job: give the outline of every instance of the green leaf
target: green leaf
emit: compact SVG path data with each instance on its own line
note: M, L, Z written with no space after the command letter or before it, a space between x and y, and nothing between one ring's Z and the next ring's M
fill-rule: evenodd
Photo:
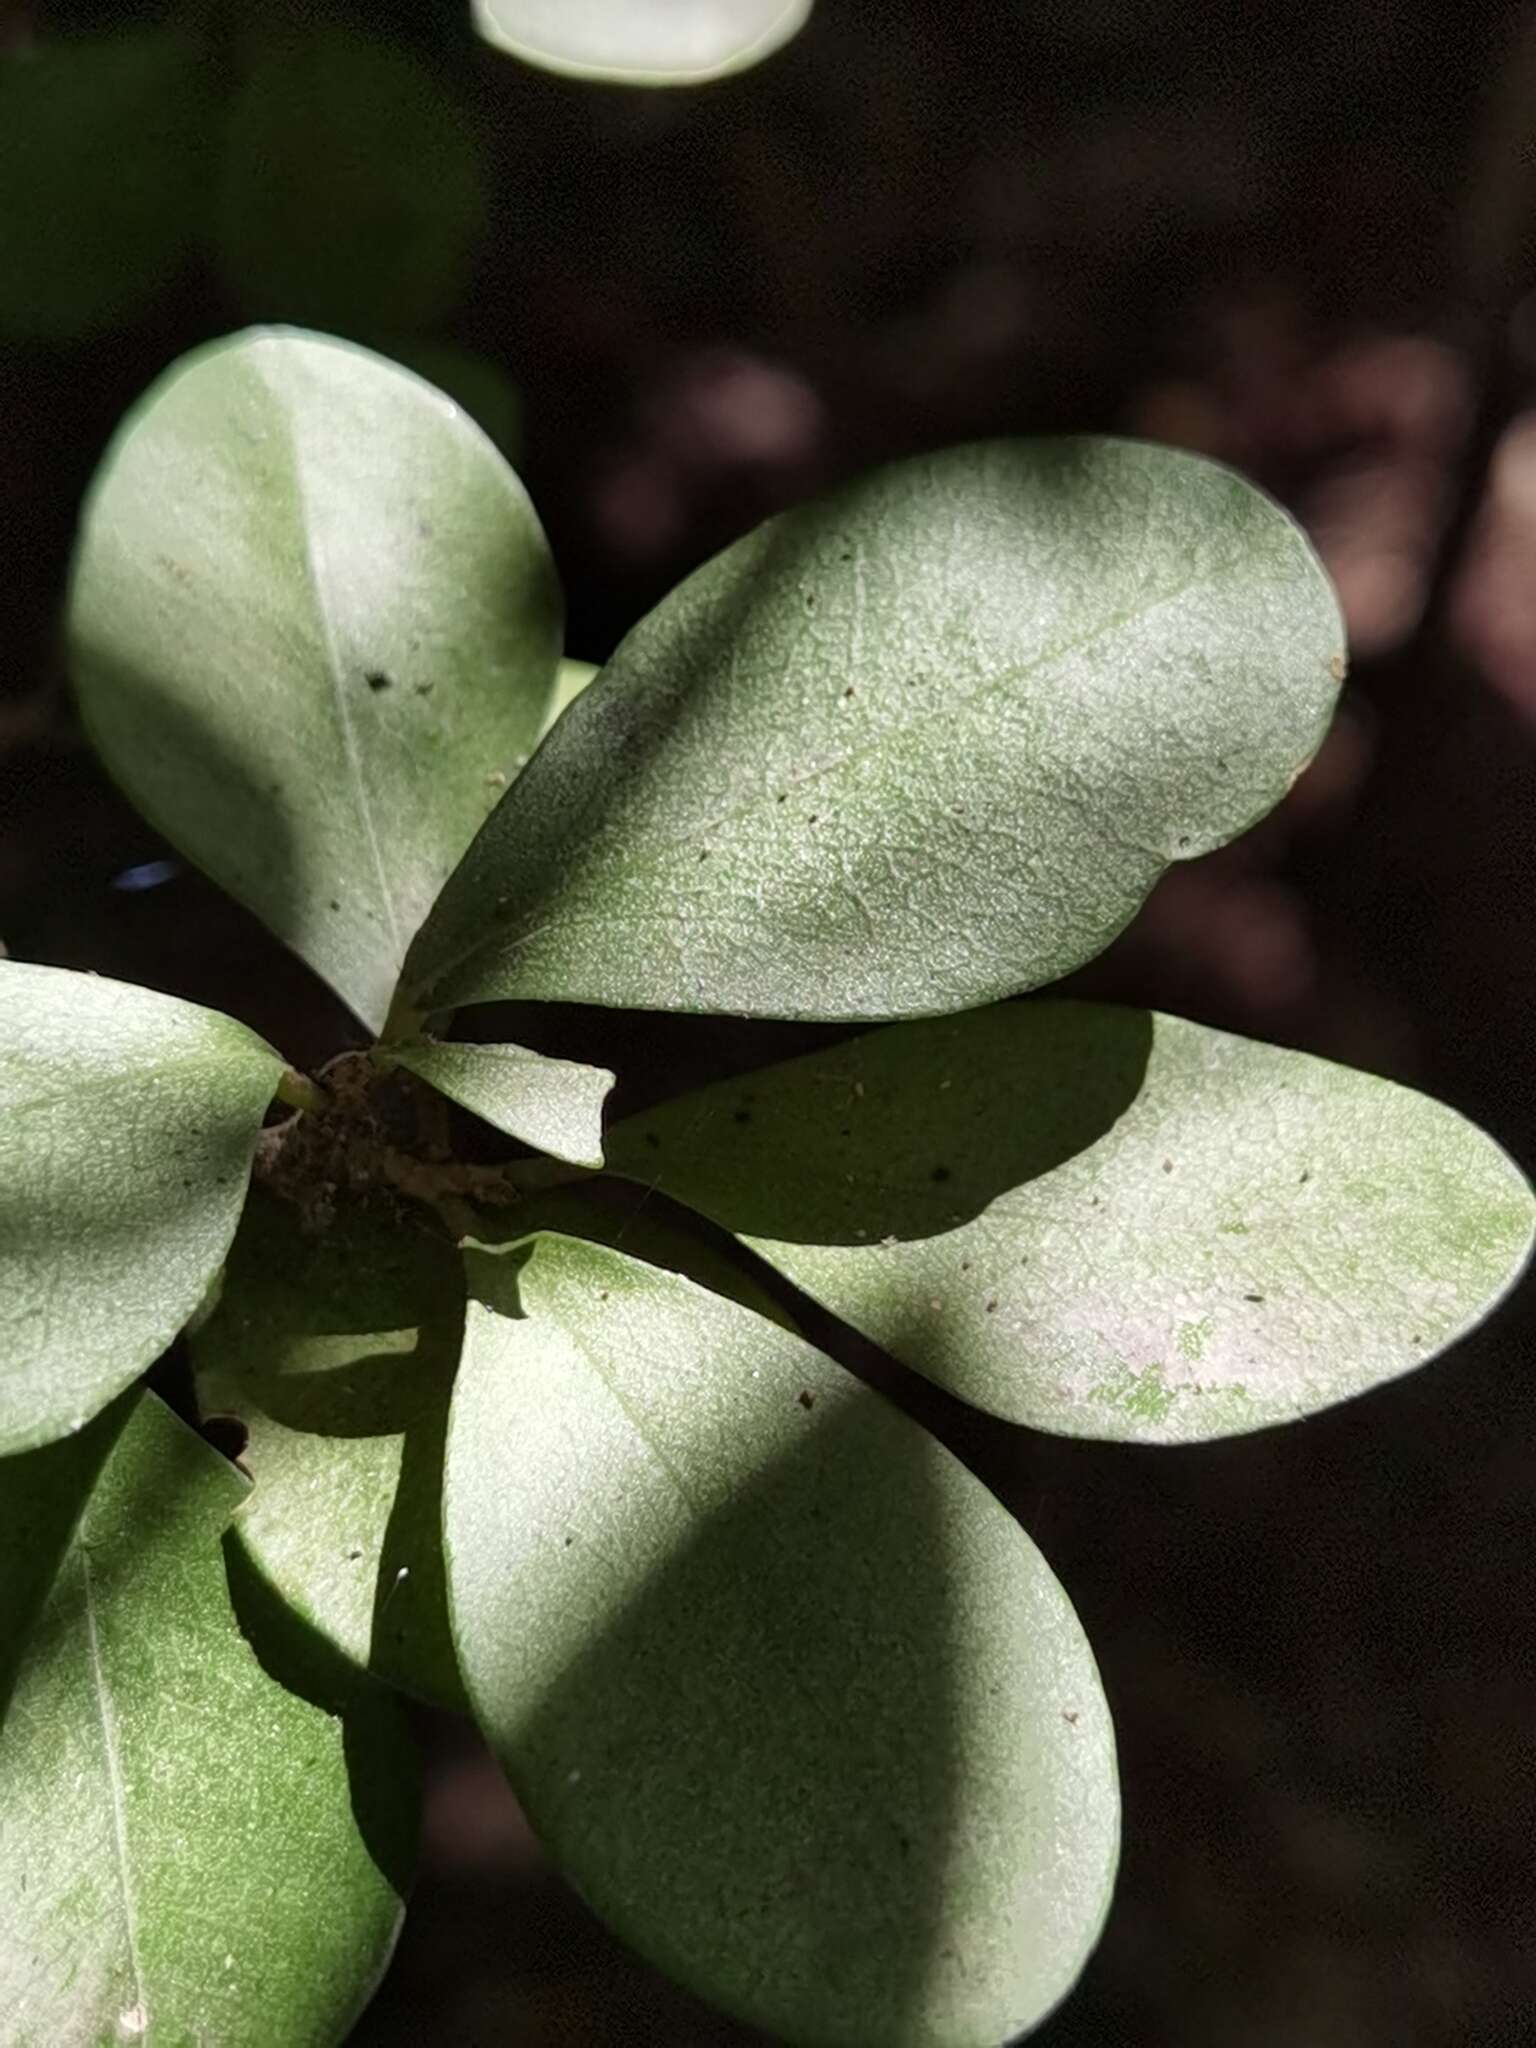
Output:
M1066 1992L1097 1934L1112 1882L1118 1827L1112 1732L1091 1654L1067 1600L1036 1549L986 1490L928 1435L799 1339L726 1301L608 1250L540 1236L529 1256L471 1254L466 1343L450 1419L445 1524L454 1633L474 1710L551 1852L621 1937L694 1989L788 2042L989 2048L1035 2021Z
M462 1044L428 1040L390 1048L387 1062L402 1065L481 1119L525 1144L558 1159L593 1168L602 1167L602 1104L616 1082L613 1072L544 1055L513 1044Z
M82 1437L6 1464L0 1495L0 1579L19 1569L31 1576L33 1624L17 1663L0 1730L0 2000L9 2039L23 2044L217 2041L221 2048L317 2047L340 2039L374 1987L396 1935L415 1824L409 1739L386 1700L352 1702L344 1719L274 1683L243 1636L231 1608L219 1535L244 1490L238 1475L147 1392L128 1396Z
M131 316L171 280L187 258L200 227L206 181L204 136L210 117L201 45L178 29L138 28L114 36L53 42L0 57L0 269L0 332L45 341L72 341Z
M699 1219L668 1203L652 1201L653 1189L609 1179L568 1184L539 1192L496 1218L496 1226L483 1228L480 1239L488 1244L517 1241L539 1231L592 1241L687 1278L795 1332L798 1328L789 1312L748 1269L739 1247L729 1239L712 1243L698 1227Z
M405 978L421 1008L511 997L831 1020L942 1013L1053 980L1095 954L1123 927L1167 864L1226 842L1275 804L1321 741L1342 675L1342 625L1322 568L1290 518L1232 473L1190 454L1123 441L1080 439L976 445L902 463L763 527L694 574L636 629L564 717L475 842L412 949Z
M546 714L543 732L547 733L564 712L598 675L599 669L594 665L568 658L562 658L557 673L555 689Z
M284 1066L281 1058L245 1027L221 1015L142 988L49 968L3 961L0 965L0 1455L26 1450L76 1430L157 1358L198 1307L231 1242L244 1199L256 1137Z
M494 46L543 70L589 80L646 86L697 84L748 68L776 51L796 34L810 16L810 0L639 0L512 0L473 0L473 16L480 34Z
M484 174L473 120L441 80L402 50L365 37L329 29L295 38L280 33L246 77L231 113L217 198L219 263L234 298L257 315L350 333L423 330L447 320L466 291L486 216Z
M642 1179L733 1231L815 1298L920 1372L986 1411L1054 1432L1149 1442L1190 1442L1293 1419L1358 1393L1430 1359L1483 1317L1513 1282L1528 1255L1536 1212L1526 1180L1493 1142L1442 1104L1362 1073L1146 1011L1043 999L891 1028L700 1092L614 1127L607 1141L611 1168Z
M322 1234L305 1234L292 1208L257 1190L234 1242L218 1309L191 1337L200 1413L237 1416L249 1433L241 1461L257 1483L229 1537L256 1575L311 1633L350 1664L438 1704L464 1707L447 1621L441 1546L442 1460L449 1396L463 1329L463 1279L454 1247L388 1210L345 1204Z
M195 353L169 371L119 433L93 487L77 557L67 626L85 722L113 774L156 826L308 961L373 1028L380 1026L410 936L504 784L536 742L553 681L560 637L559 594L543 534L522 486L481 432L440 394L383 358L319 337L259 330Z

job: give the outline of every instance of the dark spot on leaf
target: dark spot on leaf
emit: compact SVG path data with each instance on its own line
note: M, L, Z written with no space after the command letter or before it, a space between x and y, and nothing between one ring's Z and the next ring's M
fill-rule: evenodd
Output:
M434 686L431 681L423 681L413 685L415 694L422 696L430 694Z
M807 820L808 824L814 825L819 819L819 814L810 814Z
M564 1538L564 1547L572 1547L574 1543L574 1536L568 1533Z
M776 797L776 802L781 804L787 801L787 792L781 793Z
M347 1557L349 1561L355 1561L360 1560L363 1554L360 1548L352 1548L347 1553Z
M1062 1710L1062 1720L1069 1725L1075 1726L1079 1718L1079 1712L1071 1710Z
M898 1834L898 1843L901 1853L905 1855L911 1852L912 1844L910 1838L904 1834Z
M1170 1159L1165 1159L1162 1163L1162 1169L1165 1174L1171 1174L1174 1170L1174 1162Z
M964 1259L960 1263L960 1270L967 1273L971 1268L971 1261Z
M986 1313L991 1314L996 1312L999 1305L997 1299L991 1299L986 1304Z
M846 1127L841 1129L839 1133L840 1137L846 1139L851 1137L851 1128Z
M599 1293L598 1299L602 1302L608 1301L610 1297L609 1291L604 1290Z
M809 1389L802 1389L797 1397L799 1405L809 1412L814 1406L814 1395Z
M646 1144L653 1148L660 1148L661 1140L658 1134L653 1131L646 1131L643 1136Z
M807 613L814 613L817 601L814 593L808 591L804 596L804 607Z
M1265 1297L1259 1293L1246 1293L1243 1298L1247 1301L1253 1303L1264 1303Z
M701 849L698 855L698 859L701 863L709 858L709 849Z
M333 898L329 900L329 909L333 912L339 912L341 907L340 903L338 899Z
M1299 1184L1306 1184L1310 1179L1310 1174L1309 1170L1303 1170L1299 1177Z
M733 1114L733 1121L739 1125L749 1124L752 1120L751 1110L744 1108L738 1108Z
M1190 843L1189 835L1180 835L1177 842L1178 848L1187 848Z
M371 691L379 693L392 687L392 679L388 674L382 671L370 671L365 679Z
M945 1183L951 1178L951 1170L945 1165L939 1164L932 1169L930 1177L934 1183Z
M851 699L856 695L855 686L849 685L844 689L843 694L844 699Z

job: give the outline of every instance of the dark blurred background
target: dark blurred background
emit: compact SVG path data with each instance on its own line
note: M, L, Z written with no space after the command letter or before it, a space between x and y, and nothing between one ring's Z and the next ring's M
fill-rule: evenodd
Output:
M234 1010L307 1065L355 1036L332 997L139 823L81 746L57 661L57 617L80 494L123 409L181 351L251 320L292 320L369 341L445 384L511 452L549 529L569 594L569 651L597 661L679 575L768 512L869 463L967 437L1081 428L1137 433L1219 454L1267 483L1306 521L1341 587L1356 663L1335 734L1279 814L1237 848L1169 875L1133 928L1080 984L1340 1058L1442 1094L1536 1166L1536 10L1488 0L1182 0L821 0L806 33L760 68L706 88L654 93L575 84L526 69L475 41L465 5L108 6L0 4L0 937L16 957L98 969ZM1430 1370L1296 1429L1193 1450L1154 1452L1035 1439L918 1393L915 1404L1022 1517L1068 1586L1100 1656L1122 1746L1127 1847L1114 1916L1077 1993L1037 2038L1047 2048L1443 2048L1536 2041L1535 1317L1530 1290ZM722 2044L749 2040L622 1953L543 1866L509 1796L464 1729L434 1722L426 1867L392 1976L354 2035L358 2043ZM784 1050L784 1039L700 1020L630 1035L655 1091Z

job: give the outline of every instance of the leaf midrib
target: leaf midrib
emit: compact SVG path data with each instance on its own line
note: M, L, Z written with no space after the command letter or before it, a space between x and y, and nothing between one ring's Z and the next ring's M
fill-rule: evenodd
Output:
M126 1794L122 1771L115 1714L103 1664L96 1614L96 1601L88 1549L83 1537L77 1533L75 1545L83 1585L87 1644L94 1697L101 1732L113 1821L114 1861L123 1912L126 1940L141 2034L148 2029L149 2012L138 1938L137 1917L132 1886L127 1833Z
M336 713L336 721L355 808L364 831L390 939L390 969L397 976L404 957L400 921L387 876L356 735L345 693L341 660L325 595L324 563L316 522L312 519L301 448L289 407L256 358L251 364L272 405L288 450L305 570Z
M51 1107L85 1097L111 1093L130 1094L151 1081L188 1070L217 1064L218 1056L211 1052L200 1052L175 1059L111 1074L80 1076L52 1092L21 1099L0 1098L0 1109L8 1116ZM273 1059L274 1074L278 1063Z

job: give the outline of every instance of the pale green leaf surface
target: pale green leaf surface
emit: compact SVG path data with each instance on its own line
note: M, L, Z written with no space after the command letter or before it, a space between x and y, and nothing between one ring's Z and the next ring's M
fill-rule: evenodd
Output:
M262 319L280 319L347 334L424 330L446 321L465 292L487 212L484 173L473 116L441 78L401 47L329 27L295 36L279 28L240 86L228 121L216 199L217 259L234 300Z
M72 663L86 724L115 777L158 828L307 960L374 1029L381 1026L409 938L505 784L536 743L556 672L561 604L544 536L522 486L479 428L430 386L371 353L298 332L254 331L195 353L171 369L121 429L93 486L77 555L67 621Z
M131 314L167 284L187 259L200 228L206 179L204 139L211 113L202 46L181 29L137 27L107 37L65 38L0 54L0 331L30 339L75 341Z
M281 1057L237 1021L158 993L92 976L3 960L0 964L0 1455L26 1450L73 1431L155 1360L196 1310L236 1230L258 1131L283 1069Z
M493 45L541 69L589 80L646 86L692 85L742 70L763 60L791 39L809 18L812 0L473 0L474 21L481 35Z
M127 1397L86 1435L7 1464L0 1494L0 1575L46 1552L51 1577L4 1703L0 1733L0 2004L7 2041L21 2048L87 2048L127 2042L169 2048L196 2041L232 2048L320 2048L341 2038L381 1974L397 1929L414 1825L409 1739L384 1698L341 1719L274 1682L240 1631L230 1604L220 1535L245 1486L233 1470L147 1393ZM354 1786L348 1761L369 1777ZM64 1504L79 1514L70 1534Z
M616 1079L611 1071L548 1056L513 1044L465 1044L428 1040L390 1048L389 1061L402 1065L482 1120L521 1142L558 1159L591 1168L602 1166L602 1106Z
M936 1441L801 1340L727 1301L609 1250L542 1235L522 1254L471 1254L466 1343L450 1419L445 1522L452 1617L464 1678L478 1717L553 1856L620 1935L674 1977L788 2042L880 2048L995 2048L1064 1995L1098 1932L1113 1878L1118 1818L1112 1732L1091 1653L1064 1594L1027 1536Z
M1432 1358L1482 1317L1514 1281L1528 1255L1536 1213L1527 1181L1495 1144L1445 1105L1366 1074L1145 1011L1046 999L895 1027L704 1090L616 1126L608 1135L609 1162L730 1228L807 1292L911 1366L982 1409L1053 1432L1153 1442L1197 1441L1293 1419L1358 1393Z
M483 1243L510 1242L539 1230L592 1241L687 1278L791 1330L798 1328L789 1312L748 1269L731 1239L712 1243L696 1229L697 1219L664 1203L651 1200L652 1188L609 1179L573 1183L542 1191L511 1209L483 1215L488 1226L479 1233Z
M305 1234L292 1208L257 1190L233 1246L219 1307L191 1339L201 1413L237 1416L249 1432L241 1461L256 1483L229 1534L258 1576L307 1629L352 1665L437 1704L464 1707L448 1628L441 1547L442 1458L449 1397L463 1326L463 1280L458 1254L411 1216L346 1204L323 1233Z
M421 1008L510 997L836 1020L941 1013L1049 982L1095 954L1122 928L1168 863L1221 845L1276 804L1321 741L1343 671L1341 620L1327 580L1300 529L1261 493L1216 464L1173 450L1111 439L987 443L903 462L762 527L692 576L639 625L564 716L476 840L413 947L405 978Z
M545 718L543 732L547 733L563 713L590 684L600 671L595 665L565 657L561 659L557 673L555 687Z

